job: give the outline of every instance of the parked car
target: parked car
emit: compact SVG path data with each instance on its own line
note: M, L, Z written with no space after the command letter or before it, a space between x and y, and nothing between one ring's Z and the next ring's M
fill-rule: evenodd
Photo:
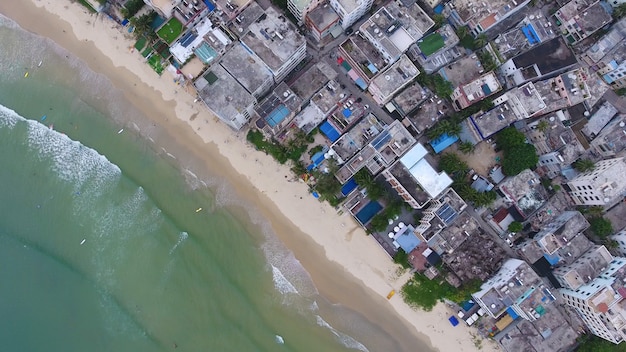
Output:
M349 36L350 35L353 33L353 29L351 28L349 28L345 30L345 35Z

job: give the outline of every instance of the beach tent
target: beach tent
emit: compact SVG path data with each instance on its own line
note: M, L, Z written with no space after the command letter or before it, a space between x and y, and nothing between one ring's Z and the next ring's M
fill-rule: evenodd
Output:
M456 327L459 323L458 319L454 316L452 316L448 319L449 321L452 325L452 326Z

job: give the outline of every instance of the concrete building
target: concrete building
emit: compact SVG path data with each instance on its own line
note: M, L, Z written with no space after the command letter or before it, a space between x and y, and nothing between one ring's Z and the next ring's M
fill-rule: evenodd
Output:
M596 138L597 134L604 129L607 124L616 116L618 112L617 108L609 102L605 101L590 117L588 122L581 131L589 140Z
M457 111L464 109L500 91L502 88L494 72L491 71L468 83L456 87L451 97L454 103L453 105Z
M562 37L557 37L534 47L526 52L506 61L500 68L503 74L511 81L513 85L520 85L529 81L535 81L548 76L558 74L572 68L577 62L576 58L571 49L567 46Z
M555 77L535 82L533 83L541 95L546 105L545 113L564 109L587 101L591 96L589 88L587 84L587 79L595 79L583 68L577 68Z
M558 30L554 27L549 17L545 17L541 9L536 9L535 11L531 11L522 21L512 28L499 34L491 45L496 47L501 56L506 60L522 53L535 46L554 38L560 34Z
M340 35L342 31L340 24L340 18L328 3L321 4L311 11L308 12L306 16L305 21L310 33L314 39L320 42L332 34L336 36Z
M182 23L184 27L189 28L193 27L197 23L201 20L204 19L211 9L208 7L206 2L199 0L182 0L172 9L172 15L176 18Z
M616 89L622 88L626 87L626 61L622 61L619 65L612 61L609 65L605 66L601 71L602 77L605 82L609 84Z
M432 199L436 198L452 184L452 179L444 172L437 172L426 158L428 151L419 142L392 166L383 172L383 176L406 202L415 209L420 209Z
M381 73L373 79L368 87L368 91L372 94L373 99L380 105L386 104L397 93L405 87L419 75L419 70L404 54L402 57L385 71Z
M381 133L385 129L386 125L370 113L369 115L361 119L355 126L345 133L337 140L332 144L330 148L333 152L330 152L340 165L349 160Z
M441 68L438 72L443 78L451 83L453 87L457 87L477 79L485 72L484 68L476 55L467 55Z
M341 25L343 29L348 29L370 10L373 4L373 0L330 0L330 4L341 19Z
M595 137L590 144L594 151L605 158L620 156L624 156L624 152L626 149L626 115L619 115L609 122Z
M496 0L483 2L475 0L452 0L446 4L446 11L450 14L450 18L458 25L468 27L472 34L477 35L490 29L526 6L531 1L518 1Z
M336 71L324 61L320 61L305 71L299 76L294 78L288 83L292 91L302 99L303 103L307 103L311 98L331 80L335 79L337 75Z
M434 26L434 21L415 3L409 6L404 6L400 1L396 0L382 7L366 21L360 26L360 33L374 45L387 61L391 63L396 61L411 45L424 36L427 31Z
M299 24L303 24L309 12L318 7L323 1L321 0L288 0L287 3L288 10L291 12L298 22Z
M165 18L171 18L174 8L182 1L180 0L144 0L145 3L151 7L160 15Z
M255 1L251 1L249 5L247 6L236 16L229 22L228 27L231 33L239 38L245 35L248 31L251 24L256 22L265 12L261 6ZM221 0L226 1L228 0Z
M447 188L447 189L433 198L428 201L428 207L424 209L419 223L416 227L416 233L428 240L439 230L453 223L457 216L466 209L467 205L463 199L451 188ZM429 235L428 230L433 230ZM442 172L442 177L445 177Z
M280 133L285 127L289 125L295 116L301 109L302 100L283 82L278 85L268 96L255 107L255 113L258 118L255 123L256 127L269 137L274 137Z
M582 232L586 230L590 225L583 215L577 211L565 211L543 227L532 239L521 244L518 251L527 262L532 264L544 257L552 267L563 264L567 265L572 263L593 245Z
M306 41L302 35L300 35L294 25L272 7L266 10L265 15L260 18L249 26L249 30L240 40L246 49L251 52L259 58L273 75L275 82L280 82L299 64L303 61L306 55Z
M529 141L534 144L539 156L539 165L536 171L540 176L546 176L552 179L562 175L567 177L571 171L571 165L586 151L580 142L573 131L570 127L566 127L556 114L542 118L528 125L528 129L525 133ZM540 123L545 124L547 128L540 130L538 127Z
M254 0L212 0L217 8L215 14L225 23L229 22L239 17L241 21L241 17L238 16L250 6L254 6L255 2Z
M575 203L579 205L594 205L608 207L615 204L623 199L626 191L626 178L623 177L626 175L626 160L623 158L614 158L597 162L594 169L580 174L566 184Z
M246 50L243 45L237 44L232 46L230 50L223 56L220 65L248 91L251 95L258 99L270 91L274 83L272 74L257 56Z
M359 87L365 90L371 81L380 71L385 69L388 65L383 57L374 46L359 33L349 37L338 47L339 60L345 60L341 64L347 71L348 75L352 78ZM358 82L361 78L362 83Z
M406 88L396 95L392 102L395 107L396 111L402 116L407 116L417 108L418 108L420 104L430 97L430 92L417 83L414 83Z
M617 252L620 256L625 257L626 257L626 228L624 228L609 237L611 239L617 242L617 248L614 248L615 252Z
M558 27L562 32L564 36L570 44L575 44L581 41L597 31L612 21L612 17L607 10L608 5L598 0L572 0L560 8L554 15Z
M522 217L527 218L544 204L548 200L548 195L541 183L537 174L531 170L527 169L517 175L505 179L499 186L500 192L504 195L506 202L510 205L514 206Z
M529 265L519 259L508 259L497 274L482 284L480 291L472 294L473 299L483 308L488 315L496 319L508 314L514 321L518 317L532 322L541 319L546 310L557 299L551 291Z
M335 176L341 184L345 183L355 174L364 167L373 175L376 175L393 164L415 144L416 140L400 122L396 120L391 124L385 127L385 129L373 139L362 149L342 166L336 173Z
M607 83L616 88L622 88L626 86L626 72L624 71L626 66L626 19L623 19L612 25L611 30L593 45L582 55L582 59L591 66L591 69L595 70L603 79Z
M625 283L626 279L626 258L612 256L604 246L595 246L575 262L570 265L558 268L553 272L563 287L559 290L563 298L564 303L575 310L586 325L590 332L597 336L616 344L624 341L626 334L626 291Z
M189 61L194 54L205 64L213 63L226 52L227 48L232 42L219 26L215 26L208 18L204 18L191 29L186 32L170 46L169 50L172 55L181 66Z
M238 130L248 123L253 113L253 108L256 103L256 99L234 78L220 65L215 65L202 74L194 83L194 85L200 97L208 108L221 120L232 128Z
M421 65L426 73L432 73L441 68L453 62L467 53L464 48L457 46L460 40L456 34L454 28L447 24L429 34L410 47L407 53L410 57Z
M464 125L468 133L472 135L474 140L481 141L486 139L515 122L519 120L523 120L541 115L546 108L546 104L532 82L528 82L523 86L509 90L509 91L493 100L494 107L490 110L481 114L480 112L464 121Z
M341 88L341 86L336 80L330 80L310 98L310 103L295 117L294 124L308 134L316 127L323 122L326 118L339 109L350 97L349 92Z

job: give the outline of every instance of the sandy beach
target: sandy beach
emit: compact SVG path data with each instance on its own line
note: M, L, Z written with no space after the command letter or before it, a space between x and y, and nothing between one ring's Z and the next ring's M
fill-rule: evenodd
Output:
M0 2L0 13L12 18L25 29L49 38L86 62L92 70L105 75L147 116L168 131L168 137L199 158L206 164L196 166L229 180L239 197L255 206L270 222L274 231L310 274L321 294L334 303L341 304L359 312L395 339L403 351L433 349L441 351L492 351L499 350L493 341L482 340L481 348L476 347L473 330L463 325L452 327L447 319L453 313L441 303L431 312L415 311L405 304L398 293L389 301L385 298L392 289L399 290L409 277L406 272L398 278L398 268L374 240L365 233L348 214L339 215L332 207L313 198L304 183L291 180L292 174L288 167L277 163L269 156L257 151L245 142L245 133L236 133L220 122L199 102L173 81L173 76L167 71L160 78L131 47L134 43L129 34L108 18L91 14L79 5L68 0L30 0Z

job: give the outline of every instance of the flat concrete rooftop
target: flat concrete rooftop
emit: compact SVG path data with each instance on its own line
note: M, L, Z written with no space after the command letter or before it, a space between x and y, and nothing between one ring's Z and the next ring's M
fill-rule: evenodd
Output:
M301 46L305 44L305 40L292 23L272 7L269 7L261 17L249 26L249 31L241 38L241 42L263 60L265 64L273 70L277 70L295 54Z
M304 101L310 100L313 95L331 80L335 79L337 72L324 61L320 61L320 62L312 66L301 75L291 82L289 84L291 89Z
M386 70L373 79L370 87L371 89L374 84L383 97L388 97L394 93L394 92L414 79L419 75L419 71L415 65L404 55L400 59Z
M244 111L249 107L254 104L255 98L220 65L216 65L208 70L194 82L194 84L200 96L207 106L221 118L229 120L240 114L240 111Z
M250 94L254 94L257 90L269 81L273 82L273 78L271 74L261 62L250 54L242 45L234 45L222 58L220 63L222 67L228 71Z

